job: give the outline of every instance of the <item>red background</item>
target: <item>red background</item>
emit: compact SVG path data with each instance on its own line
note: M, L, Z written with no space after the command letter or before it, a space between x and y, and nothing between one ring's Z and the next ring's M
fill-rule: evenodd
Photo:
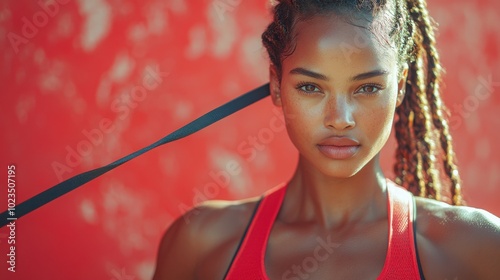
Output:
M67 165L68 169L60 175L64 179L108 163L149 144L214 107L266 82L268 74L266 54L260 42L260 35L270 20L265 1L216 0L212 1L139 0L59 0L58 8L48 16L36 1L0 1L0 80L3 98L0 104L0 168L7 179L7 165L16 164L16 197L18 203L60 182L53 164ZM181 214L183 207L192 207L196 193L219 199L235 199L256 195L290 177L297 155L284 130L267 136L267 142L252 160L237 147L244 142L267 131L273 116L271 101L267 99L186 139L164 146L122 166L18 220L16 224L16 273L7 272L7 227L0 229L0 279L150 279L154 268L157 246L166 227ZM452 2L441 0L430 3L430 11L440 26L438 45L446 70L444 98L453 114L452 129L466 196L470 206L484 208L500 216L500 152L494 144L500 142L498 110L500 105L500 2L493 0ZM207 185L214 182L209 173L224 171L227 162L235 161L242 167L238 175L230 177L229 187L216 189L214 194L203 190ZM89 142L83 131L95 131L100 128L102 136L86 147L89 153L71 168L66 161L68 149L76 150ZM148 67L166 73L157 87L126 101L141 86ZM390 178L394 143L392 138L384 151L383 163ZM7 187L2 183L0 211L7 209ZM99 124L106 119L112 127L103 132ZM37 24L36 31L27 29L25 20Z

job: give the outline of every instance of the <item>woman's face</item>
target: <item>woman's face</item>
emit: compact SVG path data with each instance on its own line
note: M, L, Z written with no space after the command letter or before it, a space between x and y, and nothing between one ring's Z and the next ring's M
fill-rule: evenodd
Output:
M299 151L303 162L328 176L342 178L353 176L378 154L390 135L395 109L401 103L403 96L400 91L404 83L404 79L399 79L396 52L385 43L380 43L370 31L350 24L335 16L317 16L305 22L298 22L295 27L295 36L296 47L293 53L282 61L282 78L280 84L275 71L271 66L271 91L274 104L282 107L286 120L287 130L291 140ZM406 69L402 75L406 79Z

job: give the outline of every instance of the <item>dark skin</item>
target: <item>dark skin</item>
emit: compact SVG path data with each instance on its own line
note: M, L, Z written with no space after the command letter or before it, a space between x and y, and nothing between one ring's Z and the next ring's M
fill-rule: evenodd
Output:
M404 97L403 89L408 70L399 68L395 51L381 44L370 32L346 23L335 16L317 16L306 22L300 22L295 26L297 47L292 55L283 60L281 79L272 65L270 69L270 81L273 103L283 109L290 139L299 151L299 161L294 174L288 183L287 193L272 229L266 249L265 262L266 273L270 279L375 279L381 273L387 253L387 208L385 179L379 164L379 153L389 136L396 107L400 105ZM427 279L500 279L500 219L486 211L468 207L460 207L424 198L417 198L417 245L424 274ZM174 222L161 241L154 279L223 279L256 204L257 198L233 202L221 201L205 202ZM318 142L329 136L347 136L359 142L360 146L354 155L346 159L332 159L318 151ZM296 268L306 258L311 256L318 245L318 237L333 245L333 251L322 260L317 270L310 274ZM353 41L353 34L361 34L367 39L362 46ZM345 46L356 46L353 52L346 52ZM310 71L291 71L300 68Z

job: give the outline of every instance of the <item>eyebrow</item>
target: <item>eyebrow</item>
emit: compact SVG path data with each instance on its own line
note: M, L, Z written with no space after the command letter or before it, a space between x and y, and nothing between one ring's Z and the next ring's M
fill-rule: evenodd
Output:
M357 81L366 79L379 76L384 76L388 74L388 71L380 69L379 69L368 72L359 74L351 78L352 81Z
M299 68L295 68L290 71L290 74L296 74L308 76L317 79L327 81L329 81L329 78L322 74L312 71L306 69L301 67L297 67Z
M326 81L330 81L328 77L324 75L301 67L298 67L291 70L289 74L296 74L308 76L317 79ZM388 71L380 69L375 70L364 73L362 73L352 77L351 78L350 80L355 81L357 81L366 79L379 76L387 75Z

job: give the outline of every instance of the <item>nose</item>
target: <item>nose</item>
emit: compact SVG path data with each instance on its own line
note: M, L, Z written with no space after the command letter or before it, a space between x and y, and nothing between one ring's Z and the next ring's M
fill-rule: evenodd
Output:
M339 131L353 128L355 126L354 115L354 105L350 102L348 97L343 95L336 95L338 96L333 96L328 99L325 105L325 114L324 123L325 127L330 129L332 128Z

